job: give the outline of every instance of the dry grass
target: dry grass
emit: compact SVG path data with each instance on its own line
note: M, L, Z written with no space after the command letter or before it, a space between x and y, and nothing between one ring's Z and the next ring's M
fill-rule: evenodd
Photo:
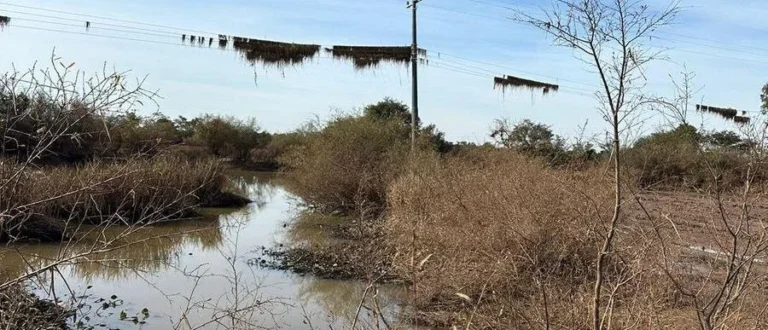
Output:
M288 43L265 40L233 37L233 45L234 49L241 53L244 58L251 64L260 63L271 65L283 66L288 65L297 65L302 63L306 60L312 58L318 54L320 50L320 45Z
M68 316L65 310L50 301L43 301L27 292L24 288L17 286L4 291L0 292L0 328L5 329L27 329L42 330L67 329L66 322Z
M408 64L412 59L412 47L406 46L344 46L336 45L326 50L336 58L352 61L356 69L361 70L376 67L382 62L386 62L398 64ZM418 49L418 55L426 55L426 50L422 49Z
M103 164L95 163L79 167L58 167L32 171L22 171L20 175L12 177L19 169L14 165L5 165L0 168L0 203L0 214L9 219L3 226L5 238L28 239L55 240L56 229L60 227L50 222L62 224L71 220L71 225L79 223L130 225L139 222L158 222L190 215L196 206L212 204L222 197L227 183L221 163L214 161L187 161L170 157L150 159L134 159L120 163ZM41 230L53 232L43 237L39 237Z
M411 298L416 310L414 317L421 322L473 329L591 329L591 303L596 255L611 214L612 190L603 168L574 171L554 170L537 160L526 158L508 151L488 150L467 156L444 159L420 158L391 187L385 228L388 245L397 249L394 265L398 274L413 283ZM695 312L722 286L728 266L724 253L730 242L725 228L719 224L718 205L711 196L689 193L646 194L638 197L644 208L630 195L626 197L614 247L607 258L603 295L606 329L680 329L699 328ZM759 316L765 304L760 297L766 293L758 284L765 278L765 266L759 262L743 289L740 301L725 312L719 321L723 329L744 328L764 329ZM741 210L737 196L725 196L723 204L728 221L736 221ZM755 219L764 218L766 208L754 206L750 211ZM705 246L708 252L697 251L690 246ZM696 293L696 297L684 294L681 288ZM751 201L757 205L766 200L762 197Z
M547 283L552 302L581 299L586 291L585 285L590 279L593 260L597 250L594 228L609 212L610 196L609 182L580 173L558 172L550 169L542 162L504 151L490 151L482 158L437 160L423 159L406 175L394 184L390 193L390 209L387 222L389 237L394 245L400 247L399 271L415 283L416 306L425 311L449 312L453 317L471 314L474 302L480 302L475 321L497 328L521 323L525 319L515 313L534 314L532 304L537 304L541 289L536 283ZM586 320L569 319L568 328L580 328ZM411 262L411 247L415 248L415 267L421 269L415 277ZM575 310L586 306L571 305Z
M547 94L553 91L556 92L559 90L559 85L546 83L541 82L517 77L513 76L506 75L503 77L494 77L494 87L498 87L505 91L508 88L516 89L516 88L541 89L543 94Z

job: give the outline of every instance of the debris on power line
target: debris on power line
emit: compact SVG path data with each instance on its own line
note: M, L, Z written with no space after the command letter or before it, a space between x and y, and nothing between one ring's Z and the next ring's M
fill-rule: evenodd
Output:
M733 119L734 122L740 124L746 124L750 122L750 118L749 117L741 116L734 116Z
M229 39L229 37L225 35L220 35L222 34L218 35L218 45L220 49L224 49L227 47Z
M352 61L356 69L360 70L377 67L382 62L386 62L398 64L408 64L412 59L412 47L408 46L345 46L335 45L331 48L327 48L326 51L330 52L334 58L348 60ZM418 49L417 55L426 56L426 49Z
M747 111L741 111L743 115L739 115L739 110L731 108L725 108L713 106L704 105L700 104L696 104L696 110L700 112L704 112L714 114L719 116L725 119L734 121L735 123L744 124L749 123L750 118L746 116Z
M0 15L0 29L4 28L6 26L10 23L11 18L7 16L4 16Z
M259 63L266 65L275 65L281 67L289 65L297 65L302 64L305 60L313 58L319 53L321 45L289 43L266 40L237 37L232 37L233 43L233 48L242 55L244 59L253 65Z
M498 87L504 91L508 88L515 89L522 88L526 88L532 90L541 89L543 94L547 94L551 92L557 92L559 89L559 85L546 83L522 78L517 77L508 75L504 75L503 77L494 77L494 89Z

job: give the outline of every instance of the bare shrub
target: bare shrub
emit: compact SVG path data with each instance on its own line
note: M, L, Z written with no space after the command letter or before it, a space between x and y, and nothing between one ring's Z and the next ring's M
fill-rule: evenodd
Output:
M171 158L156 158L151 160L135 159L122 163L103 164L95 163L80 167L50 168L32 172L25 172L18 178L20 183L0 186L1 205L2 235L6 240L60 240L63 233L58 233L59 237L53 237L49 234L40 237L40 226L47 224L62 229L70 219L78 219L70 224L87 223L101 225L112 225L111 221L118 221L117 225L130 225L139 222L153 222L164 221L190 215L197 206L213 203L220 197L227 184L221 164L215 161L192 162ZM0 170L0 182L9 182L8 174L15 173L14 166L4 165Z
M66 321L69 316L64 309L52 302L39 300L36 296L30 295L22 286L15 286L7 290L0 292L0 326L4 329L38 329L42 330L67 329L66 325Z
M330 121L320 130L307 137L306 144L294 150L283 160L291 170L289 188L301 197L311 206L323 211L342 211L346 212L373 209L381 210L386 203L385 198L388 185L397 177L409 154L408 128L397 120L380 120L358 116L343 116Z
M394 183L390 191L387 227L388 240L400 249L395 264L399 273L413 281L416 308L430 312L444 312L450 322L466 321L472 315L477 328L538 328L544 316L543 309L538 311L544 285L551 309L548 324L558 324L557 328L583 328L589 324L588 307L582 301L588 298L589 282L594 280L594 256L599 248L600 237L595 231L604 232L602 219L611 213L610 180L594 173L557 171L550 168L542 161L528 158L509 151L487 151L484 156L474 156L470 159L452 158L442 161L432 158L423 158L413 165L410 172ZM618 261L612 259L608 264L615 266L605 273L611 278L623 271ZM413 257L408 251L413 247L416 251Z

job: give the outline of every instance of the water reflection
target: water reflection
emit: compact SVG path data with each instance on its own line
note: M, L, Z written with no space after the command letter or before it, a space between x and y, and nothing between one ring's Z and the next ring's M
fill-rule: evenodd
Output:
M77 304L85 305L92 322L114 328L135 328L131 322L121 319L120 314L137 315L146 307L151 313L141 329L167 329L177 325L181 328L222 329L227 327L210 321L237 310L238 317L249 318L246 328L261 327L288 329L308 329L308 323L314 324L315 328L345 328L354 314L366 288L365 283L320 280L264 268L253 261L261 247L279 244L311 244L323 239L319 226L332 226L338 219L324 217L305 222L316 225L285 227L286 220L297 217L292 195L285 191L274 176L242 172L233 174L233 188L247 194L255 203L241 210L206 210L201 218L142 228L125 239L122 243L134 243L128 247L93 256L61 268L63 278L41 277L41 283L47 287L52 279L57 291L72 292L69 297L77 297ZM12 246L0 252L0 268L10 276L15 277L48 262L85 251L96 241L122 234L122 227L82 236L75 244L50 245L46 244ZM386 313L395 314L398 306L382 292L377 301ZM101 298L116 296L122 303L113 309L101 309ZM252 304L257 307L241 312L242 306ZM364 306L374 306L370 298ZM370 317L360 322L375 322Z

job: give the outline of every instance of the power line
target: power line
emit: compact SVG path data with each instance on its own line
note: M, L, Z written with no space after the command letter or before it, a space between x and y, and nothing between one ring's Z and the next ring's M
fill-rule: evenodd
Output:
M569 82L575 84L586 86L594 88L599 88L598 85L589 83L572 80L549 75L539 73L520 69L493 63L484 61L476 60L448 53L438 50L431 50L439 55L437 56L442 56L444 55L449 57L471 62L482 64L522 73L533 76L537 76L555 80Z
M675 43L684 43L689 44L696 45L709 48L724 50L740 53L766 57L768 54L762 53L745 52L745 51L737 49L725 47L708 45L705 44L682 40L663 37L656 37L656 39L664 40L669 41Z
M196 45L179 43L163 42L164 41L151 40L135 38L104 35L82 32L70 31L53 29L21 25L15 24L10 25L15 28L20 28L53 32L69 34L73 34L110 39L123 40L141 42L159 44L178 46L187 47L209 49L214 49L213 47L205 47ZM215 48L215 49L220 50L219 48Z
M506 23L510 22L509 18L503 18L495 16L492 16L474 13L469 12L440 6L436 6L431 4L421 4L424 6L440 10L466 15L478 17L488 19L505 22Z
M96 34L84 32L70 31L40 27L13 24L12 26L21 28L45 31L88 36L111 39L150 43L198 48L206 48L205 45L201 46L196 44L183 44L135 38ZM540 74L528 71L511 68L507 66L500 65L482 61L473 60L463 57L453 55L443 52L438 52L439 56L443 55L469 61L526 73L537 76L541 76L559 81L564 81L596 88L596 85ZM482 71L484 78L486 73L495 76L503 73L493 71L476 66L441 58L432 58L428 61L448 62L455 68L459 70L469 71L478 76L478 71ZM81 27L78 25L30 19L19 19L37 22L67 26ZM103 28L107 30L114 31L131 33L146 34L143 32L131 31ZM574 87L568 87L572 89L589 92L591 92L585 89ZM317 57L321 59L326 57Z
M450 65L452 64L438 62L435 67L454 72L461 73L475 77L482 78L487 81L490 82L493 77L497 75L493 74L488 74L482 73L464 68L460 66ZM589 95L590 91L586 91L571 87L565 86L561 86L560 91L564 92L567 94L573 94L583 96L587 96L591 97L594 96L590 94Z
M84 23L88 21L77 20L79 19L47 15L34 13L3 9L2 11L5 12L38 17L68 21L74 21ZM97 24L106 26L110 26L127 29L149 32L153 33L162 32L155 29L148 29L117 24L106 23L100 22L90 22L93 24ZM169 32L166 34L171 35L171 33Z
M166 25L127 20L94 15L70 12L66 11L30 6L6 3L7 2L0 2L0 5L22 8L44 11L77 16L87 17L94 18L103 19L121 22L126 23L150 26L174 30L181 31L185 31L201 33L208 34L218 34L215 33L197 30L181 28Z
M467 70L471 70L475 72L480 72L491 75L492 77L496 77L505 74L475 66L468 65L460 62L447 60L448 59L435 59L433 58L429 60L431 63L436 61L439 64L445 65L445 62L452 63L448 65L461 67ZM567 87L571 89L578 90L584 92L590 93L593 91L587 89L569 86ZM558 80L560 79L554 78Z
M752 46L729 43L717 40L669 32L659 32L659 35L667 35L690 39L699 40L741 48L762 51L768 51L768 48L764 48ZM462 10L438 6L432 5L424 5L437 9L456 13L466 15L506 22L512 21L511 17L492 16L481 14L471 12L467 10ZM709 45L687 41L677 41L679 42L691 44L709 48L725 50L734 52L745 53L744 51L738 49ZM524 12L521 10L515 9L506 5L496 4L481 0L465 0L470 2L482 4L489 6L498 7L513 11ZM695 54L708 55L705 53L701 53L694 51L689 51L682 49L677 49L682 52L689 52ZM763 54L753 53L748 53L750 54L760 56L768 56ZM660 37L655 37L658 39L672 40L670 38ZM533 6L524 6L531 8L537 8ZM734 57L733 59L741 60L743 59Z
M137 34L151 36L155 36L171 38L178 39L178 35L161 34L146 32L136 31L117 29L95 26L91 25L85 29L96 29L101 30L118 32L125 33ZM51 24L63 26L83 28L85 26L78 24L72 24L57 22L48 21L25 18L13 17L13 21L17 20L48 24Z

